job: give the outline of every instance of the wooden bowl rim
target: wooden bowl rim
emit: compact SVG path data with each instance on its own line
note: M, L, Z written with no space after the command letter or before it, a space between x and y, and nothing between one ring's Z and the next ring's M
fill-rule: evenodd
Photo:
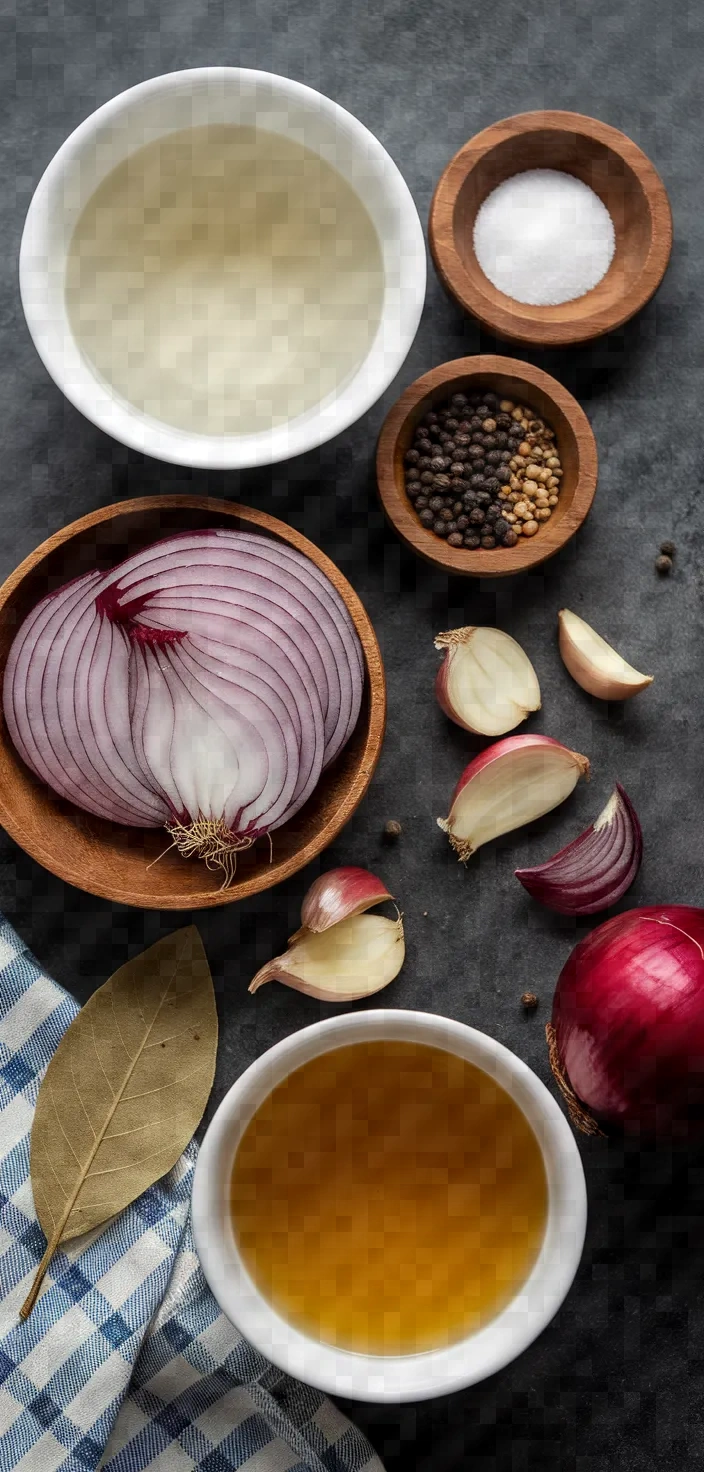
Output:
M449 573L479 577L509 576L539 565L550 558L568 542L585 520L594 498L597 483L598 457L595 438L585 412L567 389L544 371L528 363L503 356L486 354L452 360L432 369L409 385L388 413L379 436L376 461L378 490L387 518L407 545L425 560ZM396 446L404 425L422 399L446 383L459 379L481 379L490 374L506 376L540 390L565 416L576 439L578 463L577 481L572 502L559 521L547 523L536 537L527 542L521 539L515 548L489 551L451 548L422 525L397 482L394 465Z
M663 181L647 155L628 136L611 125L582 114L557 110L534 110L497 121L475 135L457 151L440 176L431 201L429 220L429 242L433 261L446 288L464 309L476 316L485 329L516 343L545 346L566 346L589 341L622 326L647 303L661 284L670 259L673 234L671 205ZM470 277L455 246L453 222L456 199L468 175L483 158L505 140L539 130L577 134L594 140L615 153L639 184L646 201L651 221L651 236L647 257L634 283L611 309L588 307L590 293L584 294L585 311L568 321L542 320L521 311L522 305L487 283L487 292Z
M6 791L0 790L0 822L21 849L55 876L85 892L110 901L146 909L189 911L229 904L273 887L290 877L319 854L336 837L357 808L368 789L381 752L386 722L386 685L382 659L374 628L361 600L337 565L314 543L279 518L240 503L204 496L173 494L132 498L93 511L60 529L30 553L0 587L0 616L24 578L38 567L44 559L87 530L120 517L147 511L188 509L239 519L284 541L305 555L328 577L343 598L361 642L364 656L369 703L368 728L364 745L338 808L300 850L283 860L261 868L255 874L221 891L216 878L213 890L199 890L158 897L129 886L118 891L108 885L78 879L74 870L38 841L28 841L8 804ZM17 760L22 763L11 742L3 717L5 737Z

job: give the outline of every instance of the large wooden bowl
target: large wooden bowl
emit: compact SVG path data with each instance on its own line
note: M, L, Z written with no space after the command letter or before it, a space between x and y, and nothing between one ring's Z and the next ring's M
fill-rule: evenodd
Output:
M239 857L235 882L225 890L202 862L182 859L172 851L159 858L170 842L163 830L126 829L81 811L56 796L28 770L12 746L4 720L0 732L0 822L22 848L55 875L85 891L115 901L144 908L186 910L221 905L250 896L291 876L331 843L363 798L378 760L384 735L386 702L383 666L373 627L357 595L341 572L315 545L281 521L262 512L216 499L173 495L135 499L100 509L64 528L34 551L0 588L0 681L14 635L24 617L43 595L95 565L107 569L144 546L173 533L209 527L238 526L277 538L302 552L323 571L343 598L361 640L366 666L366 684L359 721L350 741L321 779L313 795L292 821L274 833L272 861L265 840Z
M592 340L623 325L654 295L666 271L672 244L672 217L666 189L650 160L627 136L611 126L573 112L536 111L509 117L483 130L462 147L447 166L436 187L430 210L429 238L434 264L447 291L491 332L512 342L545 346L562 346ZM549 168L573 174L591 187L605 204L615 224L616 248L612 264L600 283L580 298L555 306L533 306L519 303L493 286L480 267L474 251L473 234L477 212L488 195L509 176L536 168Z
M450 573L468 576L504 576L526 571L550 558L575 534L591 507L597 484L597 451L594 436L585 413L570 393L554 378L530 364L498 355L480 355L446 362L413 382L392 408L383 424L377 448L377 483L386 516L400 536L419 556ZM550 519L531 540L521 538L514 548L474 549L453 548L423 525L405 492L404 457L412 442L417 423L429 409L458 392L468 393L485 388L530 407L554 429L563 472L559 501Z

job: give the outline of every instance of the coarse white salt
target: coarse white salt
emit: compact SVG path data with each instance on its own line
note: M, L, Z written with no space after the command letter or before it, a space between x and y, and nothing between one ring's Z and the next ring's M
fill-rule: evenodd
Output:
M518 302L534 305L555 305L579 298L598 284L609 268L616 247L613 221L603 202L590 187L573 175L550 169L534 169L512 176L491 192L478 211L474 229L474 248L479 265L493 285Z

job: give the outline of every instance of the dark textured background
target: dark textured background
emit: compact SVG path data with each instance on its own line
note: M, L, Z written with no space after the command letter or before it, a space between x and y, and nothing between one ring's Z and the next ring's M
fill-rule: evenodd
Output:
M45 536L86 511L129 495L183 489L237 498L290 520L339 562L368 606L382 645L389 685L389 726L383 757L368 798L323 863L364 863L380 871L404 906L408 945L406 968L378 1004L434 1010L473 1024L507 1044L549 1081L543 1033L555 981L576 937L575 926L537 908L513 878L513 868L545 858L596 815L618 777L641 812L646 857L628 903L701 902L701 562L704 543L701 494L704 240L699 123L704 36L704 8L631 0L463 3L459 0L258 0L257 5L195 0L91 4L76 0L4 0L0 6L0 404L0 575L4 576ZM441 361L494 346L444 298L431 272L422 329L398 382L363 421L321 452L258 473L206 475L148 461L105 438L63 401L31 348L19 301L15 266L23 218L37 179L64 138L97 104L146 77L181 67L224 63L257 66L301 79L339 100L379 136L407 178L425 222L434 182L450 156L474 132L501 116L542 106L578 109L622 128L655 160L672 198L676 238L671 267L658 296L635 323L601 344L562 354L528 354L574 390L592 420L600 455L599 489L589 526L544 572L498 584L446 580L422 565L385 529L375 496L372 453L383 414L403 385ZM663 1472L703 1466L704 1172L701 1159L598 1141L582 1144L590 1197L590 1227L581 1271L564 1308L537 1344L504 1373L463 1394L414 1407L349 1407L393 1472L471 1467L474 1472ZM432 697L435 631L466 622L496 622L522 641L540 674L544 709L529 723L590 755L594 781L539 825L487 848L464 872L435 824L470 753L470 738L444 720ZM274 984L249 998L247 980L296 926L302 896L318 865L271 893L198 917L218 990L222 1026L215 1100L269 1044L332 1010ZM82 1000L128 957L188 917L127 910L78 893L43 872L0 834L0 905L48 969ZM652 689L623 709L596 704L574 686L560 664L555 637L557 609L564 604L578 610L656 679ZM678 543L675 575L658 582L652 561L665 535ZM379 832L391 815L404 824L398 847L383 849ZM541 994L538 1015L524 1017L518 999L527 986Z

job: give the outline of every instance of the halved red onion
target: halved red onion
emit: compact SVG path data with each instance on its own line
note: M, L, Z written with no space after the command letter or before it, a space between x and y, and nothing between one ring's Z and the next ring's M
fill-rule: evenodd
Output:
M44 599L18 632L7 664L3 700L12 738L30 767L60 794L88 810L121 823L147 827L165 824L182 853L195 853L231 873L234 852L287 821L310 796L323 769L349 737L359 714L363 683L363 656L354 625L332 583L300 553L258 535L209 531L168 538L134 556L108 574L91 573Z

